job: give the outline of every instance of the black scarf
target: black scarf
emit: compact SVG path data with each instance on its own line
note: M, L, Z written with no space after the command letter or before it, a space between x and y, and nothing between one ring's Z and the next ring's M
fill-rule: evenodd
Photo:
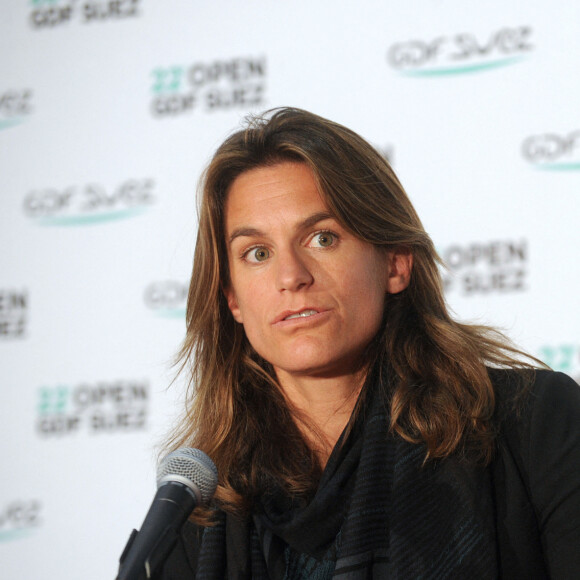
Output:
M371 578L416 579L489 579L498 578L491 488L488 471L453 458L423 464L426 449L421 445L411 444L388 433L388 413L379 389L368 384L367 400L347 440L337 444L327 464L316 495L308 505L295 505L280 493L274 492L263 500L260 512L244 522L222 513L218 525L204 529L201 541L196 578L200 580L235 579L319 579L342 578L351 580Z

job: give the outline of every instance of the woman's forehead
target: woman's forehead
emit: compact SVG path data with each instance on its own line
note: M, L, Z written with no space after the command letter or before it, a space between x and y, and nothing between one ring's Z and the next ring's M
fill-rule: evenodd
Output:
M280 164L253 169L240 175L232 184L228 192L225 207L225 220L226 236L230 236L233 229L258 224L266 226L277 221L301 221L316 213L331 213L319 189L313 174L307 165L300 163L285 162Z

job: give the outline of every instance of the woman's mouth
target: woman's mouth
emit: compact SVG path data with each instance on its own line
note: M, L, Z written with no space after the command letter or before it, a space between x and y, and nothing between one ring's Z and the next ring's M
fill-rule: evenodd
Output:
M284 318L283 320L289 320L297 318L303 318L318 314L318 311L312 309L308 309L297 313L292 314Z

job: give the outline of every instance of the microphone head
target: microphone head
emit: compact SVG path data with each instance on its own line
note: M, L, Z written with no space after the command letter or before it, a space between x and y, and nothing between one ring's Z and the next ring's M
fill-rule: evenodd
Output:
M213 496L217 487L218 477L217 470L212 460L201 450L192 448L182 448L168 454L160 463L157 472L157 488L167 483L174 482L182 483L191 489L199 502L205 504L209 502Z

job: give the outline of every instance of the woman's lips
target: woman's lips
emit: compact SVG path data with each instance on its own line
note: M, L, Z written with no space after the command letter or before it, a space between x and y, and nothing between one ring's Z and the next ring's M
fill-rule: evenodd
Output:
M285 317L283 320L289 320L302 317L303 318L311 316L318 313L318 311L313 309L306 309L299 312L291 314L290 315Z
M286 311L277 316L273 324L277 326L283 326L300 324L304 324L317 321L325 317L331 311L321 308L313 308L309 307L298 310Z

